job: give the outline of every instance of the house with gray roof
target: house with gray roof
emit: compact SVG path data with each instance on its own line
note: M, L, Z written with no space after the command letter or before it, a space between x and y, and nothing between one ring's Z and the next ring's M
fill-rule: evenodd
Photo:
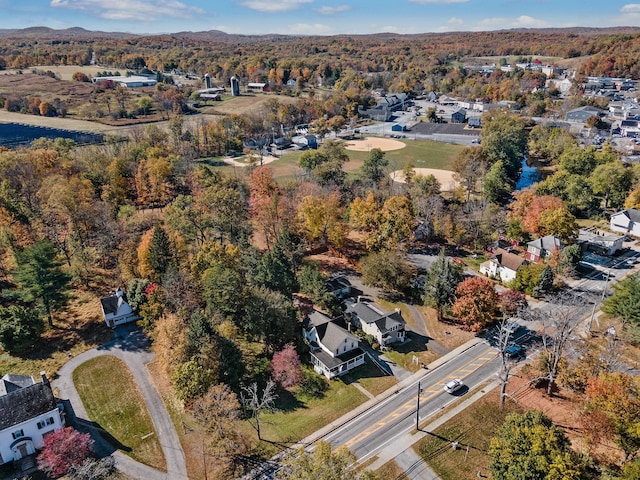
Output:
M640 238L640 210L631 208L612 214L610 218L610 229L615 232L619 232L625 234L633 235Z
M403 342L406 337L405 322L399 310L391 312L386 312L376 305L369 302L360 301L347 305L345 312L347 318L353 326L361 330L366 334L374 336L379 344L383 346L398 342Z
M310 346L311 361L316 372L325 376L330 379L344 374L356 367L365 363L365 353L359 346L359 339L335 321L318 311L314 310L305 317L303 325L305 340Z
M526 259L533 263L538 263L541 259L544 261L555 252L559 253L565 246L561 239L552 235L547 235L547 236L536 239L527 244L527 248Z
M578 233L578 237L577 241L583 251L588 250L593 251L602 255L611 256L624 247L623 246L624 236L604 231L591 226L590 228L580 229Z
M572 110L566 113L566 120L572 122L586 123L589 118L596 116L601 118L605 116L606 112L603 110L595 107L589 106L583 106Z
M119 325L134 321L138 319L138 316L134 313L132 308L127 302L123 292L119 287L113 295L101 298L100 300L103 316L107 325L111 328L113 328Z
M0 380L0 464L16 461L20 460L33 454L44 445L43 439L47 434L63 427L65 423L64 415L58 407L46 374L41 372L41 382L35 382L32 376L6 374Z
M405 93L391 93L379 99L376 106L371 108L365 108L362 106L358 106L358 115L378 121L389 121L392 117L394 111L402 110L409 99L408 95Z

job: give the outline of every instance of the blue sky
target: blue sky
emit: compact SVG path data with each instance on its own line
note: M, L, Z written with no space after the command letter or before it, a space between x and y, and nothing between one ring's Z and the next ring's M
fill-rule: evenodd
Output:
M502 29L583 26L597 27L618 26L640 26L640 3L628 3L623 1L599 0L0 0L0 28L21 28L40 25L56 28L79 26L90 30L121 31L139 34L186 31L221 30L229 33L252 34L264 34L269 33L319 35L376 33L383 32L412 33L458 31L496 30Z

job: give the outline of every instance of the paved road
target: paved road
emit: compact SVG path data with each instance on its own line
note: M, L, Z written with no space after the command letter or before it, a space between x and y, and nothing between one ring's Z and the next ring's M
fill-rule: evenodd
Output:
M65 364L58 372L58 377L51 384L58 389L58 395L71 409L70 421L81 430L89 431L96 442L95 446L98 453L104 455L112 454L119 470L131 477L142 480L179 480L188 478L184 454L177 433L160 396L153 385L145 364L153 360L153 354L148 350L149 342L139 329L130 325L117 327L114 340L104 345L78 355ZM143 395L146 405L154 424L167 464L167 472L162 472L137 462L114 448L99 435L95 426L88 420L88 416L73 383L72 374L77 367L88 360L103 355L113 355L126 363Z
M434 415L474 388L494 378L500 366L500 362L496 350L482 340L427 373L420 379L413 382L344 425L323 437L336 446L345 445L355 454L359 461L364 461L376 455L382 449L393 443L398 437L415 428L418 384L421 388L420 401L420 422ZM454 395L443 392L443 385L452 378L461 378L466 386Z

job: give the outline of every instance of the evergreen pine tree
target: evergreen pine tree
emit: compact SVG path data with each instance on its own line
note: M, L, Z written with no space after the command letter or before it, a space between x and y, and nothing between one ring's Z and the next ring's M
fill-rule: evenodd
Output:
M57 251L50 241L41 241L16 253L17 266L12 272L13 281L20 287L16 292L9 292L14 296L19 297L23 302L36 304L44 309L50 326L53 326L53 311L66 305L69 299L67 291L71 276L61 269L62 263L57 260Z
M156 280L160 280L171 264L173 260L173 254L170 240L165 230L158 225L154 230L149 245L149 265L157 277Z
M540 275L537 285L534 287L533 294L534 297L541 297L548 293L553 289L554 275L551 268L548 264L543 270Z

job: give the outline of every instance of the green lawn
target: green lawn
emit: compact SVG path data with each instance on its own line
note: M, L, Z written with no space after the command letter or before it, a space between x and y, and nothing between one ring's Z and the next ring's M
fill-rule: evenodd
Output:
M166 464L156 432L140 391L129 370L121 360L113 356L101 356L88 361L79 366L73 373L74 383L90 419L106 432L105 438L114 446L136 460L160 470L166 471Z
M307 399L290 393L281 395L277 402L278 411L263 415L262 420L262 436L266 441L281 444L291 444L296 442L342 416L366 401L367 397L352 385L347 385L341 379L330 381L330 387L322 398Z
M488 450L491 437L496 430L504 421L507 414L517 411L517 407L511 402L506 403L504 410L500 410L497 399L497 395L491 394L473 404L440 427L419 441L414 448L430 467L444 480L452 480L475 479L479 470L486 478L490 478L489 471L490 458L488 454ZM454 440L459 442L457 450L453 450L451 444ZM467 445L469 449L467 455Z
M360 385L373 395L376 396L397 384L397 380L392 376L385 375L378 367L369 361L367 363L352 370L347 374L342 376L342 379L345 383L350 384L357 381Z

